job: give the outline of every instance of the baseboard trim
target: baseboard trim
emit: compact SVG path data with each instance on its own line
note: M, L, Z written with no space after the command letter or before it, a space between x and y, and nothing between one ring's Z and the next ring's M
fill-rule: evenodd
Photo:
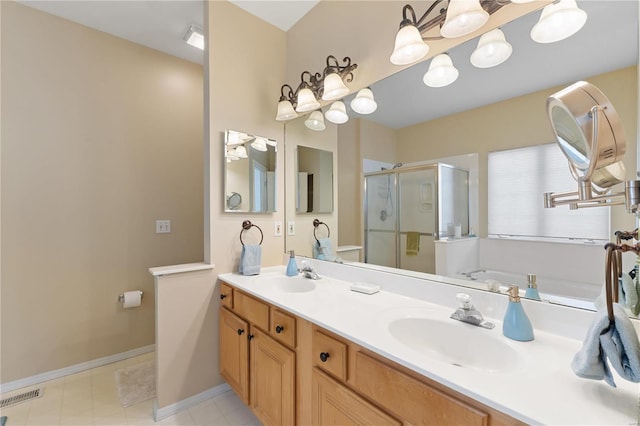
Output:
M209 399L231 390L230 386L226 383L214 387L185 399L161 408L157 407L157 397L154 402L153 409L154 418L156 422L160 421L170 416L174 415L183 410L189 408Z
M21 388L34 385L91 369L147 353L155 351L155 344L150 345L124 352L104 357L63 368L47 372L5 383L0 385L0 393L10 392Z

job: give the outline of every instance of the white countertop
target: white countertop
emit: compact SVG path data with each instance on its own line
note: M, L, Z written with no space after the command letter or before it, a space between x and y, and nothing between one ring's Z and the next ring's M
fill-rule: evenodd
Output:
M425 376L529 424L578 425L637 424L640 420L640 386L615 375L617 388L612 388L602 381L579 379L572 371L570 365L573 356L581 348L581 341L535 329L535 340L531 342L517 342L502 336L502 323L484 312L481 306L475 305L496 327L489 330L448 319L453 309L386 290L370 295L349 291L350 282L326 276L315 282L316 288L311 292L291 293L278 290L274 282L280 278L287 280L283 266L262 268L261 275L248 277L233 273L222 274L218 277L246 292L318 325ZM456 327L473 327L473 332L486 333L486 337L499 340L517 354L518 363L503 371L489 372L483 369L452 365L450 361L412 349L396 340L387 329L387 323L396 319L417 317L446 322ZM491 361L498 367L506 365L498 358Z

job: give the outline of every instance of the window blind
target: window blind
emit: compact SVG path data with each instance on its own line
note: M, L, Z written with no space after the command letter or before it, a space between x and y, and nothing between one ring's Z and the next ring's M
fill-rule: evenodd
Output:
M490 236L503 236L566 239L608 240L610 232L610 207L601 207L570 210L568 205L548 209L544 209L544 192L554 192L577 191L577 183L571 176L566 158L556 143L488 153L488 232Z

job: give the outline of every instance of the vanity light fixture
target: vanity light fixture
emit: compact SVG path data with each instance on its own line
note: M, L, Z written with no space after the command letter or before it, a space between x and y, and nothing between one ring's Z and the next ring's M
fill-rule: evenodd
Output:
M587 18L586 12L578 8L575 0L559 0L543 8L539 21L532 28L530 35L533 40L540 43L550 43L566 39L580 30L586 22Z
M305 126L310 129L316 131L321 131L325 130L326 126L325 125L324 118L320 110L316 110L311 113L305 122Z
M357 64L352 64L349 57L344 57L342 66L334 55L329 55L326 59L326 65L322 72L312 73L308 71L301 72L301 81L295 90L290 85L286 84L281 87L281 91L276 118L277 121L286 121L297 117L297 113L302 113L317 110L321 106L318 99L329 100L339 99L348 93L349 89L344 83L353 81L353 71L357 68Z
M353 111L359 114L365 115L373 113L377 108L377 104L374 98L373 93L370 88L362 88L357 94L355 98L351 101L350 106Z
M346 108L345 104L341 101L335 101L325 113L325 118L329 121L335 124L342 124L347 122L349 118L346 112Z
M511 56L512 50L512 46L506 40L503 32L499 29L494 29L482 35L479 40L477 47L471 54L470 61L473 65L479 68L487 68L499 65L505 61Z
M196 25L191 25L185 34L183 38L186 42L188 44L199 49L204 50L204 34L202 28Z
M243 146L245 145L238 145L233 151L235 156L236 156L239 158L248 158L248 155L245 147Z
M452 61L448 54L441 54L433 58L431 62L428 70L423 77L423 81L425 85L436 88L446 86L451 84L458 78L459 72L453 65Z

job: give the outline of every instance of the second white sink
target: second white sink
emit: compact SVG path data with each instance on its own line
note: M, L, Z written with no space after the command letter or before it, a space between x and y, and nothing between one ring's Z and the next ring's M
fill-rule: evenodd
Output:
M502 373L516 370L523 364L520 354L506 343L500 334L496 336L496 330L489 330L451 320L444 320L428 318L402 318L391 321L388 325L389 332L398 342L426 356L463 368L469 368L490 373Z

